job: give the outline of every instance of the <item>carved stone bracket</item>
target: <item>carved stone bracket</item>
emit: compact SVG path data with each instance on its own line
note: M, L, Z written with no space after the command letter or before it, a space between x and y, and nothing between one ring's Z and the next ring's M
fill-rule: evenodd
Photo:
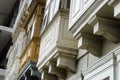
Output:
M48 73L48 69L42 69L41 72L41 80L58 80L57 76L53 75Z
M94 29L93 31L95 35L99 35L102 36L108 40L112 42L116 43L120 41L120 35L119 37L120 33L120 26L119 28L120 25L118 21L113 20L101 17L95 16L94 16L92 20L91 18L90 24L93 25Z
M66 53L62 53L58 52L57 54L56 52L56 56L55 54L52 59L47 62L40 70L41 74L42 74L41 77L42 80L57 80L59 79L62 80L60 79L65 80L66 79L68 71L70 73L75 73L76 71L75 60L76 62L76 56L75 55L71 55Z
M76 56L72 55L69 55L65 53L57 53L55 56L56 59L57 57L57 67L63 68L64 69L70 72L75 73L76 71L75 60L76 62Z
M102 39L99 37L92 34L81 33L81 36L78 42L78 47L82 49L85 49L95 56L99 57L102 53L102 49L101 51L102 47Z
M67 75L67 71L65 69L57 67L56 64L56 62L49 62L49 68L48 72L51 74L53 74L62 79L65 79Z

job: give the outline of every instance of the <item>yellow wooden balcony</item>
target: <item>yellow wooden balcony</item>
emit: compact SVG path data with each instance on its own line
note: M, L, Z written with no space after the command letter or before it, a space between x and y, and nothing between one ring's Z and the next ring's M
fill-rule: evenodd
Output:
M30 61L35 62L37 62L39 53L39 49L40 41L39 37L33 37L28 45L20 57L20 64L19 73L26 64L27 63Z
M40 31L40 27L43 16L42 11L43 7L42 7L39 5L37 6L35 11L37 12L37 15L34 11L34 13L30 18L28 21L27 25L25 25L27 26L23 28L27 30L28 29L30 30L28 31L27 32L28 35L26 36L30 38L26 41L28 41L28 42L27 46L22 54L21 53L20 60L20 66L19 71L23 70L22 69L26 64L27 63L30 61L35 62L37 62L39 53L39 47L40 43L39 45L40 41L39 36ZM30 39L30 42L29 40Z

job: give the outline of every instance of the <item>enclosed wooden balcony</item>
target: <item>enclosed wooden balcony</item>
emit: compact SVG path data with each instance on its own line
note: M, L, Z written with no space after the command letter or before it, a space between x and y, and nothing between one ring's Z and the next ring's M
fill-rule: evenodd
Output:
M24 0L20 10L18 16L16 20L16 24L15 22L12 38L13 36L13 42L16 40L21 30L26 29L26 28L30 21L32 16L33 16L33 13L34 15L36 11L36 14L40 17L38 18L42 20L43 17L45 4L46 0ZM40 21L39 24L41 23ZM37 8L37 12L36 10Z
M120 35L119 37L120 31L120 22L119 24L120 18L120 11L118 7L120 6L119 1L120 0L79 0L81 1L75 0L70 0L72 1L71 4L70 14L69 25L69 31L71 31L74 37L74 38L78 40L78 48L81 49L85 49L89 52L95 56L100 57L102 54L102 49L104 46L104 41L107 40L106 42L109 42L115 44L120 42Z
M21 53L20 58L20 65L19 72L23 71L22 70L28 62L34 62L36 63L38 59L39 52L40 40L39 36L41 27L41 23L43 18L44 10L45 0L40 0L42 1L36 0L32 0L31 2L27 2L30 3L27 5L29 5L26 11L24 11L24 13L21 18L20 20L21 24L21 31L23 31L25 33L24 38L23 45L24 49L23 47L23 53Z

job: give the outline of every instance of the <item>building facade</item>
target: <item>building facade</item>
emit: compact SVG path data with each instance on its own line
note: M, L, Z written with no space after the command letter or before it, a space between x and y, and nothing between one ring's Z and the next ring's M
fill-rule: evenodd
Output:
M77 66L76 70L77 70L76 74L70 77L68 80L110 80L120 80L119 74L120 68L119 64L120 57L119 59L120 43L120 34L119 30L120 30L119 26L120 26L119 22L120 10L118 9L119 5L120 7L119 0L71 0L71 4L69 20L69 31L71 31L74 37L74 38L78 40L78 50L79 50L77 58ZM80 75L81 73L81 77Z
M14 30L12 34L12 38L13 44L9 50L7 55L8 59L7 70L5 80L120 80L119 73L120 75L120 17L120 0L25 0L21 0L18 15L16 21L14 25Z
M41 25L43 17L44 9L45 5L45 1L43 0L25 0L21 0L19 8L19 13L17 17L16 21L14 25L14 29L12 34L12 38L13 44L9 50L8 53L7 58L8 56L8 62L6 74L5 80L25 80L30 79L40 80L40 75L41 75L38 71L36 65L38 58L39 52L40 40L39 35L41 27L40 25Z

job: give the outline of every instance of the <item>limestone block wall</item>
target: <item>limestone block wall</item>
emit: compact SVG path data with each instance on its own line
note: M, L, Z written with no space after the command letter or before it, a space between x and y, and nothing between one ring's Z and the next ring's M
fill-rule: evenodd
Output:
M7 56L8 60L7 69L6 73L5 80L10 80L8 79L16 80L18 75L19 67L19 59L20 55L23 51L23 44L22 43L24 39L23 40L24 32L25 31L21 31L16 41L15 43L14 41L13 47L12 45L8 52Z

